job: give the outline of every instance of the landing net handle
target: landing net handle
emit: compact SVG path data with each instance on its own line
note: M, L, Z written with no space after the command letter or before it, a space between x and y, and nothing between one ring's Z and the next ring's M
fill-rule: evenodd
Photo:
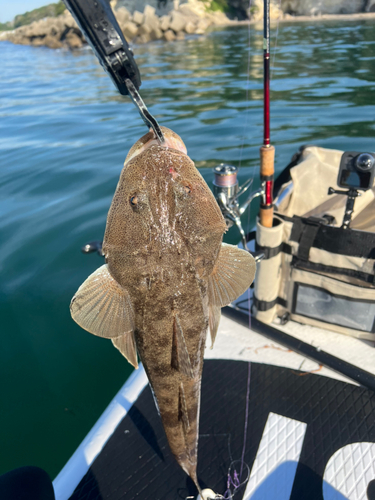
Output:
M272 227L273 215L273 192L274 170L274 160L275 150L270 141L270 0L264 0L264 32L263 39L264 61L264 138L263 145L260 149L260 178L262 187L264 192L261 203L260 210L260 224L266 227Z

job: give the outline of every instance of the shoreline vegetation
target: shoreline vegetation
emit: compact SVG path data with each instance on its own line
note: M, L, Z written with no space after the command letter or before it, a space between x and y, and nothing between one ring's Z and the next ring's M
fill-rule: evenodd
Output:
M178 0L173 0L168 9L168 0L160 10L160 3L153 5L146 4L142 12L133 8L133 13L124 6L124 0L112 0L111 4L120 27L129 43L146 43L157 40L171 41L184 39L186 35L203 35L208 28L217 26L252 24L262 21L262 10L263 0L253 0L251 8L245 11L239 0L190 0L180 4ZM46 6L16 17L12 23L6 23L7 30L0 32L0 41L7 41L17 44L48 47L53 49L64 48L75 50L87 45L83 35L71 15L62 2ZM351 0L350 7L361 11L349 12L342 5L348 0L335 0L330 2L332 13L312 7L309 11L309 0L271 0L271 21L284 22L307 22L344 20L349 21L375 19L375 0L364 0L361 5L354 5L356 0ZM331 6L336 3L336 9Z

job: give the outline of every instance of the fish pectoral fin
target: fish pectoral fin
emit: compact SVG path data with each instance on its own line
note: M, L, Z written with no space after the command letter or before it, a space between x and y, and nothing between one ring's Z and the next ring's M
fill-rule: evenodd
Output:
M70 309L72 317L81 327L93 334L101 337L110 338L115 338L126 335L134 331L134 313L130 298L127 290L120 286L117 282L111 275L106 264L99 268L92 274L87 279L79 288L73 298L70 305Z
M138 369L138 364L137 353L134 335L134 331L131 331L119 337L112 339L113 344L121 353L125 357L129 363L133 365L135 369Z
M213 305L209 305L209 325L211 340L211 349L213 348L218 328L220 322L221 312L221 307L219 306Z
M177 314L174 318L173 331L172 353L171 360L171 366L178 371L190 378L194 377L189 355L187 348L186 343L179 319Z
M249 287L253 281L255 276L256 266L255 260L250 253L235 246L223 243L221 247L219 255L212 273L209 277L208 282L209 305L222 307L227 305L244 293Z

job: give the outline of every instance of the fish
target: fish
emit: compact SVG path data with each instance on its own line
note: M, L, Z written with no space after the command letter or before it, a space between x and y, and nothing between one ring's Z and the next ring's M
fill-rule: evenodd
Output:
M197 477L197 459L201 382L206 335L209 329L213 348L220 320L221 308L230 303L247 290L254 278L256 267L254 257L247 251L222 242L227 226L214 196L187 153L186 146L178 135L166 127L162 127L166 142L160 146L152 131L142 137L130 150L126 158L108 215L102 249L106 263L88 277L73 297L70 307L72 317L82 328L95 335L111 339L113 344L134 367L138 369L138 355L146 372L171 450L178 463L194 482L201 493Z

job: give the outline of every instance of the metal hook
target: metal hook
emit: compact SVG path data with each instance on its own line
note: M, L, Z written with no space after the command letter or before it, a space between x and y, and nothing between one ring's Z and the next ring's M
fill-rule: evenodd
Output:
M150 113L136 88L130 79L125 79L125 83L127 87L130 96L137 108L144 122L148 128L152 128L157 139L162 146L164 144L165 140L163 133L158 123L154 117Z

